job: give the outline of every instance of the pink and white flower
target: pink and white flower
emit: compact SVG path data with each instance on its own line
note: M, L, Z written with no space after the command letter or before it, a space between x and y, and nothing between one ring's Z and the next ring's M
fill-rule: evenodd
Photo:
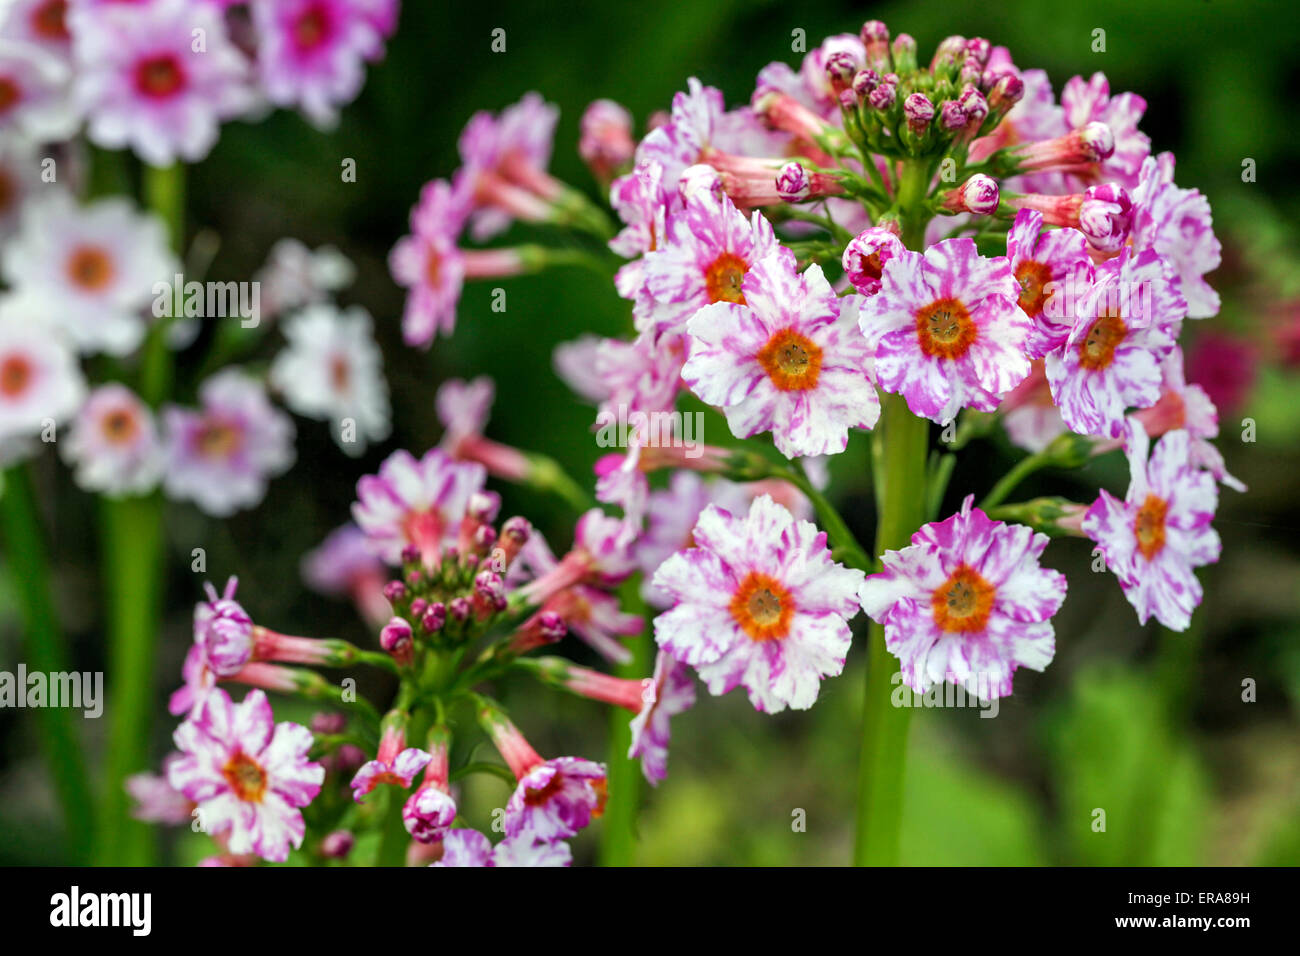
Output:
M881 277L885 264L905 249L895 231L882 226L873 226L858 234L846 247L842 256L842 263L846 276L861 295L873 295L881 289Z
M449 831L443 841L443 854L439 860L429 865L436 867L504 867L517 866L540 867L557 867L570 866L572 861L571 850L566 842L538 840L534 834L524 832L516 837L507 837L494 847L485 835L474 830L458 829Z
M87 117L88 136L95 144L110 149L132 148L146 163L164 167L178 160L194 162L206 156L218 138L220 124L249 110L256 100L250 87L248 62L230 40L218 10L208 5L175 0L159 0L146 4L111 4L76 11L73 28L76 75L73 95ZM204 37L202 46L195 42L196 35Z
M163 441L166 454L165 489L169 497L194 501L202 510L219 518L256 505L264 496L269 479L286 471L293 464L295 430L291 419L271 404L261 383L235 367L224 369L205 381L199 389L200 408L191 410L172 405L163 409Z
M184 756L178 752L171 752L163 761L161 774L142 772L127 777L123 784L134 803L131 816L141 821L174 826L192 822L196 805L168 782L167 776L170 765Z
M31 299L32 308L44 311L84 352L123 355L139 346L147 327L143 317L156 295L156 284L170 281L179 268L168 247L165 229L159 219L140 214L124 199L105 199L80 208L68 194L58 191L31 204L24 212L20 232L3 250L2 273L18 294Z
M443 855L439 860L431 864L432 867L490 867L493 848L490 840L483 834L476 830L468 829L455 829L448 831L443 840Z
M687 668L661 649L657 654L652 683L643 690L641 708L631 722L632 740L628 754L629 759L640 758L643 774L648 782L655 785L666 777L671 718L693 707L696 699L695 686Z
M66 461L75 468L75 481L84 489L113 496L142 494L155 488L163 473L162 449L153 415L147 406L129 389L118 383L109 383L94 390L78 413L68 437L60 446Z
M718 302L698 310L687 325L690 352L681 376L703 402L723 408L733 435L746 438L770 430L777 448L788 458L843 452L850 428L872 428L879 417L879 401L867 370L871 357L865 342L853 331L851 321L841 321L841 303L816 264L799 276L789 252L780 249L754 263L742 280L740 302Z
M1114 149L1109 157L1100 162L1096 174L1084 178L1110 180L1130 189L1137 185L1139 172L1150 151L1150 138L1137 128L1147 106L1145 99L1134 93L1122 93L1111 97L1108 79L1098 71L1088 81L1077 75L1067 81L1061 92L1061 104L1067 125L1072 129L1077 129L1090 122L1102 122L1109 128L1114 141Z
M371 441L383 441L390 432L390 404L380 350L373 337L371 316L363 309L355 306L343 311L327 303L307 307L284 323L283 330L288 344L274 359L269 375L271 386L280 392L291 409L306 417L328 421L336 444L349 455L360 456Z
M313 250L297 239L285 238L275 242L265 264L254 278L260 283L262 318L269 318L285 314L302 306L325 301L333 294L349 286L355 277L355 267L336 247L326 246Z
M1166 152L1144 160L1133 196L1135 219L1132 240L1137 250L1152 249L1168 262L1178 280L1178 289L1187 304L1187 318L1210 318L1218 313L1220 304L1218 293L1206 282L1204 276L1218 267L1221 260L1221 245L1214 233L1210 207L1207 199L1197 189L1181 189L1173 183L1175 161L1172 153Z
M229 677L239 672L253 657L254 645L254 625L250 616L234 598L238 583L236 577L231 576L220 596L211 583L204 583L209 600L196 604L194 614L194 642L203 649L206 665L219 677Z
M1097 267L1093 285L1074 302L1074 324L1064 344L1046 356L1045 369L1053 397L1067 425L1078 434L1117 437L1121 432L1127 407L1147 408L1159 400L1161 381L1160 364L1174 346L1176 329L1187 309L1165 262L1150 249L1139 253L1127 246L1118 257Z
M861 587L861 605L870 617L884 625L886 647L899 658L904 684L922 694L934 683L950 682L985 700L1011 695L1013 673L1021 666L1042 672L1051 661L1055 652L1054 630L1050 620L1066 598L1066 579L1062 574L1038 565L1049 538L1026 527L992 520L967 497L960 512L943 521L927 524L913 535L910 546L883 554L883 572L867 576Z
M393 720L386 720L376 758L365 763L356 773L351 782L354 800L359 803L379 785L388 783L404 790L410 787L415 777L433 758L431 754L418 748L405 746L405 728L404 717Z
M338 108L354 100L364 81L366 59L375 59L383 52L384 38L373 15L374 0L253 0L251 8L258 39L257 68L260 85L270 102L286 107L299 106L316 127L331 129L337 122Z
M1000 394L1011 390L1028 375L1031 367L1025 352L1034 325L1017 303L1021 291L1008 258L986 259L978 255L973 239L962 238L940 241L921 253L904 250L885 264L878 294L861 299L858 324L875 354L875 378L885 391L903 395L913 413L941 423L952 419L963 406L992 412Z
M391 617L390 605L383 595L383 587L388 579L386 565L369 549L367 536L355 524L349 523L333 530L318 547L304 556L301 569L303 579L309 587L321 594L349 596L370 623L380 625Z
M1073 316L1055 301L1059 294L1063 302L1067 284L1084 289L1092 280L1093 268L1085 236L1078 230L1065 228L1043 231L1043 215L1036 210L1020 209L1007 235L1007 259L1020 290L1016 305L1035 323L1025 351L1033 358L1039 358L1065 342L1071 329Z
M84 398L86 385L75 356L59 334L40 321L40 316L10 298L0 300L0 448L0 462L10 464L23 441L40 433L48 422L62 422L75 413Z
M1104 489L1083 518L1082 531L1097 544L1142 624L1153 616L1171 630L1185 630L1203 593L1193 569L1218 561L1222 543L1211 525L1219 500L1214 476L1199 469L1190 457L1188 431L1173 430L1160 438L1148 460L1149 438L1140 426L1130 423L1125 442L1131 477L1125 499L1120 501Z
M811 522L797 520L767 495L755 499L747 515L737 517L713 505L704 510L694 530L695 547L680 551L662 564L654 576L654 586L670 595L676 606L655 618L655 638L661 649L696 669L712 694L721 695L740 685L747 688L751 703L762 712L809 708L816 701L822 678L840 674L851 639L848 620L857 613L857 591L863 573L834 563L824 535Z
M55 142L70 138L76 131L81 114L72 101L69 89L72 75L67 62L59 56L35 44L0 38L0 130L6 138L19 137L39 142Z
M363 476L357 483L358 501L351 506L354 520L368 538L375 553L391 566L401 564L404 548L415 547L427 567L435 567L440 563L444 547L454 544L471 496L483 488L487 473L481 465L454 461L440 449L434 448L418 460L405 450L396 451L382 463L378 474Z
M223 689L214 689L172 736L182 756L167 767L168 782L198 806L199 819L206 832L223 834L231 854L253 853L274 863L287 860L290 847L301 847L305 827L300 808L309 805L319 792L324 776L323 766L307 759L314 738L306 727L288 721L276 724L267 697L261 690L252 690L237 706Z

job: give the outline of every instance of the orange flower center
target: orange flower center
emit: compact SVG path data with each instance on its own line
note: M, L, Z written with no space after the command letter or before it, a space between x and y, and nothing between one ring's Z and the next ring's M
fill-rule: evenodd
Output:
M916 327L920 347L927 356L945 359L958 359L966 353L977 337L977 328L966 307L958 300L949 298L936 301L918 311L916 315Z
M977 571L963 563L932 595L932 608L935 622L943 631L967 633L984 630L990 615L996 591Z
M105 288L112 280L114 273L113 260L102 248L95 246L80 246L74 250L67 262L67 274L72 282L86 291L97 292Z
M778 640L787 636L795 608L792 596L782 584L768 575L751 571L734 594L730 603L729 609L733 617L747 635L754 641Z
M776 332L757 354L757 359L778 389L784 391L813 389L817 386L823 354L821 348L805 336L791 328Z
M210 458L225 458L233 454L240 446L242 438L240 430L224 421L208 420L201 425L196 440L197 449L202 456Z
M137 434L138 426L135 416L125 409L117 409L104 416L101 426L103 434L111 443L123 444L128 442Z
M221 770L223 776L239 800L254 803L261 801L266 789L266 775L258 763L240 751L234 754Z
M0 113L3 113L15 106L21 100L21 89L11 78L0 76Z
M720 255L705 269L705 280L707 293L710 302L726 301L738 304L745 304L745 299L741 288L743 279L748 269L748 262L729 252L725 252Z
M441 268L441 258L437 252L431 249L428 256L425 273L427 281L431 286L436 287L440 286Z
M1090 370L1102 370L1109 366L1113 360L1116 349L1123 341L1128 330L1122 318L1115 313L1107 313L1094 320L1079 348L1080 366Z
M1040 315L1048 296L1045 288L1051 283L1051 274L1049 268L1044 264L1028 260L1021 263L1015 270L1015 277L1021 288L1018 303L1022 310L1032 318Z
M11 355L5 358L0 364L0 394L10 398L16 397L24 392L30 383L32 376L32 369L30 363L22 356Z
M340 355L332 356L330 364L330 377L332 385L336 390L342 392L347 390L351 380L350 366L346 358Z
M70 39L66 24L66 15L67 5L66 0L48 0L32 11L30 21L33 30L37 35L50 40L62 41Z
M179 61L173 54L163 54L142 60L136 67L136 84L139 90L150 97L165 98L174 95L184 86L186 77Z
M526 805L536 807L544 804L563 789L564 781L562 773L556 772L544 786L539 788L525 788L524 801Z
M1148 494L1138 511L1134 524L1134 532L1139 552L1150 562L1164 547L1166 538L1165 529L1168 502L1154 494Z
M328 22L324 11L318 6L313 6L299 17L293 27L293 33L296 44L301 48L306 49L314 48L324 41L328 32Z

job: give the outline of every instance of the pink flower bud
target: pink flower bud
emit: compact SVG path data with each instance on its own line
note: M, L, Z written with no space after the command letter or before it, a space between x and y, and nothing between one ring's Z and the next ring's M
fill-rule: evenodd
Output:
M948 191L942 199L942 207L951 212L963 212L978 215L991 215L998 207L1000 192L998 184L995 180L985 174L974 174L957 189Z
M381 630L380 639L381 647L401 666L409 665L413 657L414 648L412 628L406 620L400 617L395 617Z
M908 125L912 132L919 136L924 134L935 114L934 106L927 96L920 93L911 93L904 102L904 112Z
M842 262L846 275L854 287L863 295L872 295L879 291L883 270L887 262L901 253L904 248L896 232L885 226L876 226L866 229L850 241L842 256Z
M782 167L776 178L776 189L779 196L787 202L796 203L808 198L811 192L811 181L803 165L797 162L791 162Z
M1133 212L1131 197L1122 186L1112 183L1087 188L1078 213L1079 227L1092 246L1103 252L1111 253L1118 252L1127 240L1132 228Z

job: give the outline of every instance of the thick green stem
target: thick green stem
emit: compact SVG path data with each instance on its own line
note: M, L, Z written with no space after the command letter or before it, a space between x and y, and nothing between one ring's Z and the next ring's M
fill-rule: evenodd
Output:
M608 798L604 813L599 859L601 866L631 866L634 862L637 836L636 825L643 787L639 761L628 757L631 740L630 714L622 708L612 706L608 717L610 748L607 771ZM651 675L653 666L653 640L648 627L646 631L632 639L628 645L633 653L633 660L614 669L618 676L630 679L641 679ZM623 604L630 613L643 613L645 609L639 593L640 575L635 575L622 588Z
M883 627L874 621L868 628L867 686L863 720L854 862L858 865L894 865L898 864L907 736L911 709L892 707L896 662L885 646ZM874 438L879 463L877 553L904 547L926 517L927 498L925 485L929 423L910 414L901 395L888 395Z
M14 467L4 473L0 502L0 529L22 619L25 661L29 671L50 674L70 671L69 657L57 619L51 593L47 558L30 479L25 469ZM83 757L74 722L80 713L67 707L43 707L37 709L43 755L47 761L63 813L67 835L67 849L72 862L81 863L93 832L92 804Z

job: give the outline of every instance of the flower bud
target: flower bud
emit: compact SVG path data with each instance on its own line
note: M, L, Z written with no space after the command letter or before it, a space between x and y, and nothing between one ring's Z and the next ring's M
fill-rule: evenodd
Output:
M842 262L846 275L856 290L865 295L873 295L880 290L882 273L887 262L902 252L904 248L898 236L897 223L891 222L865 229L847 245L842 257Z
M983 174L974 174L958 188L948 191L941 199L941 207L951 213L968 213L976 215L991 215L998 207L1000 191L997 181Z
M408 595L408 591L404 583L399 580L390 580L383 586L383 596L392 604L402 600Z
M825 70L832 90L837 94L841 93L851 87L858 64L852 54L847 51L838 51L828 57L825 64Z
M869 107L879 110L888 110L894 105L897 95L895 86L883 82L870 93L868 100Z
M1094 248L1107 253L1118 252L1127 240L1132 228L1133 212L1131 197L1123 187L1113 182L1087 188L1079 210L1079 228Z
M918 136L924 135L935 114L933 103L923 94L918 92L909 95L904 102L903 111L910 130Z
M330 833L323 838L319 846L321 855L329 859L341 859L347 857L355 845L354 835L348 830L337 830Z
M434 602L425 612L420 620L421 629L427 634L431 634L441 630L445 623L447 614L446 607L442 602Z
M776 178L776 189L779 196L787 202L796 203L808 198L811 192L811 181L803 165L797 162L791 162L782 167Z
M958 102L953 100L945 101L941 108L939 124L941 129L947 132L954 132L965 127L968 121L968 117Z
M408 666L412 661L414 650L413 633L410 624L404 619L400 617L393 617L381 631L380 638L381 647L401 666Z
M620 104L608 99L598 99L590 104L584 112L580 124L579 154L599 181L609 180L613 173L632 159L636 144L632 136L632 116Z
M880 77L874 70L865 69L856 72L853 82L853 90L859 99L865 100L868 96L880 83Z
M899 35L893 40L892 47L894 69L900 73L911 73L916 69L917 65L916 53L917 49L917 42L911 35L904 33Z

